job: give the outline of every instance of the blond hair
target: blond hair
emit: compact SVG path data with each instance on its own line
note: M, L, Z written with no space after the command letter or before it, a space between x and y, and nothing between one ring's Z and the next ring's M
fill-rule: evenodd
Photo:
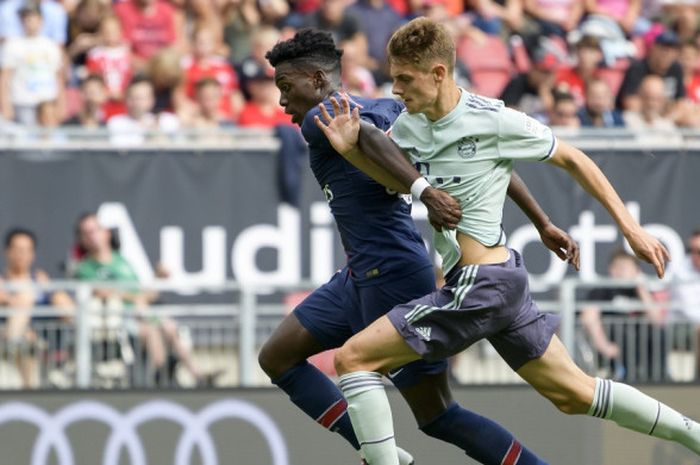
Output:
M424 17L420 17L413 20L399 28L391 37L387 46L387 52L390 62L394 61L416 65L422 69L432 66L436 62L445 65L450 73L454 71L456 55L455 45L452 37L446 28L442 25Z

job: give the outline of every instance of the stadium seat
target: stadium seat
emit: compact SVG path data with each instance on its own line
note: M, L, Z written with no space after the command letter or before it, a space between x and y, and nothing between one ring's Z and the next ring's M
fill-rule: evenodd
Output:
M603 67L598 70L598 77L606 81L611 89L612 95L617 95L624 78L626 71L629 66L629 60L618 60L613 67Z
M500 38L493 36L487 36L484 42L465 38L457 46L457 58L463 62L468 67L472 77L473 88L476 93L490 97L498 97L510 78L513 71L513 67L507 46Z

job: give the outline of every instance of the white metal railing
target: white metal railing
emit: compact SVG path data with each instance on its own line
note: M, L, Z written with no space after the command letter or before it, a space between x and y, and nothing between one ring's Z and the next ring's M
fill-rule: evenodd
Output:
M64 150L118 151L149 151L166 149L174 151L239 150L262 151L276 150L280 144L269 129L239 127L203 129L180 128L175 132L152 131L144 131L137 145L125 145L119 142L119 136L110 134L107 128L87 129L76 126L68 126L48 129L36 127L28 127L5 122L0 125L0 149L10 149L48 152ZM671 131L651 131L637 132L624 128L572 128L556 127L552 129L556 134L584 150L640 150L646 152L653 150L676 150L681 149L691 151L700 149L700 130L683 128Z
M314 289L314 284L308 281L289 286L249 285L229 281L221 284L200 285L166 282L155 283L142 289L173 293L186 290L188 302L193 300L192 294L195 290L201 297L199 303L157 303L140 313L140 317L146 320L152 317L171 318L186 329L193 349L204 362L216 359L217 368L228 372L219 386L253 386L267 382L257 365L257 350L284 316L286 311L281 295L286 292ZM30 326L45 339L35 350L45 355L58 344L63 356L68 358L68 363L49 359L40 361L40 372L63 371L66 386L88 388L104 385L100 370L110 356L123 350L132 352L129 366L136 371L149 372L147 361L134 360L134 354L144 350L138 339L132 336L131 341L119 348L125 329L135 314L127 308L95 313L93 294L95 288L132 289L134 285L96 282L57 281L36 287L47 292L58 290L69 291L75 302L75 308L69 311L43 307L31 310L34 320ZM587 301L576 293L588 288L635 286L639 284L605 279L586 282L573 278L568 278L549 289L549 295L558 294L556 298L536 299L541 310L561 313L560 337L572 353L576 353L577 337L581 336L581 328L577 321L577 313L585 306L594 304L603 310L613 310L623 315L627 312L640 309L640 303L631 302L626 304ZM502 383L519 382L518 378L483 345L477 345L459 356L468 361L467 370L456 377L467 383ZM671 381L689 381L696 375L692 367L697 363L697 333L689 329L685 344L673 343L676 351L682 352L684 368L676 370L677 375L671 377ZM4 330L0 330L0 389L18 386L7 382L7 372L15 361L10 358L31 354L29 349L12 347L4 337ZM142 375L130 378L122 373L121 381L106 386L155 386L151 379ZM689 326L688 322L676 319L666 326L671 335L664 342L668 347L677 332ZM4 321L21 310L0 308L0 319ZM15 291L27 286L5 284L0 289ZM680 308L674 301L657 304L671 310ZM115 318L114 322L101 325L95 323L95 318ZM112 345L95 345L99 334ZM209 295L217 296L218 303L205 303ZM647 323L638 318L627 322L635 325ZM596 364L591 370L603 369ZM606 321L608 327L615 322Z

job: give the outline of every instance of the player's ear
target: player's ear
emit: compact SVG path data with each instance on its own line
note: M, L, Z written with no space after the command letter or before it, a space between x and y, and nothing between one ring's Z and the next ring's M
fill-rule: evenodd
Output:
M314 88L318 89L322 89L326 87L328 83L328 77L325 71L321 69L317 69L313 74L313 82Z
M445 78L447 75L447 67L443 64L437 63L439 64L434 65L432 71L432 73L436 82L442 82Z

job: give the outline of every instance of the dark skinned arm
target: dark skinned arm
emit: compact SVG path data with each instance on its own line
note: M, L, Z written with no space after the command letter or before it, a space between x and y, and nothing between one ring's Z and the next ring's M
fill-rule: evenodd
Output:
M567 261L578 271L580 264L578 244L565 232L552 223L550 219L530 192L527 186L517 173L513 170L507 192L508 196L512 199L529 219L538 231L544 245L551 250L562 260Z

